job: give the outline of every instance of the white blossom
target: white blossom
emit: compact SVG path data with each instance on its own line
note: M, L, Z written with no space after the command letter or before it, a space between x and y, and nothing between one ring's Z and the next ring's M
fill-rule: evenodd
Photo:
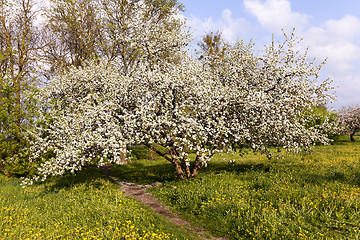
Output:
M327 135L318 126L306 127L309 116L303 113L310 110L314 107L329 102L332 97L328 92L331 88L329 80L319 81L319 72L323 64L317 65L308 61L306 55L300 55L293 49L298 41L292 34L281 44L272 43L259 55L253 49L253 44L246 44L240 40L233 46L227 46L224 56L213 61L199 61L181 49L177 52L179 61L142 61L130 72L124 72L121 65L89 62L80 69L73 69L54 80L39 96L48 102L51 122L34 133L36 140L31 148L36 158L50 150L55 153L55 157L45 162L40 169L41 175L45 176L62 174L79 170L86 164L95 163L100 166L108 162L121 163L121 156L126 153L126 146L133 143L142 144L152 148L154 144L165 147L170 155L162 155L175 166L180 178L193 178L201 167L205 167L215 153L221 151L225 148L244 147L269 154L268 147L282 147L288 150L298 151L303 148L309 148L316 142L328 143ZM155 28L148 31L160 32L165 43L170 45L177 41L184 42L174 33L163 33L162 29ZM159 46L142 36L145 42L152 52L157 52ZM197 152L195 162L191 164L188 155L189 150Z
M356 132L360 130L360 107L357 105L350 105L340 109L338 112L340 123L343 128L343 133L350 135L351 140L354 141L354 137L353 137Z

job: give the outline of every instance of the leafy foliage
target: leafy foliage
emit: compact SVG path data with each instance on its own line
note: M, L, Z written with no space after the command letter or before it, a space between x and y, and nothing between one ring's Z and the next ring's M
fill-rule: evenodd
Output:
M34 25L35 13L31 0L11 1L7 1L1 0L0 5L0 111L0 169L5 170L6 174L25 175L34 172L34 166L30 161L27 153L22 151L29 144L26 133L28 129L33 128L38 112L36 100L33 97L38 83L35 72L37 68L38 59L36 58L41 47L41 42L37 33L37 29Z
M35 125L34 121L36 116L38 116L38 112L36 100L32 98L29 92L22 95L24 102L20 111L15 110L14 92L9 85L4 84L1 94L0 101L0 122L2 128L0 132L0 165L5 173L9 175L24 176L34 175L37 171L38 161L30 161L30 153L23 150L29 147L29 140L27 135L27 131L33 128ZM19 125L16 119L21 119L21 123Z
M199 58L200 60L206 58L220 58L224 56L225 52L225 47L224 40L223 40L221 32L217 31L217 32L210 31L212 32L210 32L203 36L202 41L199 42L198 45L200 47L200 51L199 52L200 56Z

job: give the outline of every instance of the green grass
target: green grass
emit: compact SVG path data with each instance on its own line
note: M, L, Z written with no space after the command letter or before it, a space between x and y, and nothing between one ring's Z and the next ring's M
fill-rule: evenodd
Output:
M150 209L141 205L136 201L123 195L118 185L106 179L99 169L90 168L80 172L75 176L69 176L53 179L45 183L28 187L24 189L19 186L20 179L10 179L0 174L0 239L135 239L193 239L188 232L182 230L153 213Z
M141 184L146 184L158 182L165 182L172 181L178 179L173 165L169 162L163 159L159 159L155 161L151 161L144 159L140 159L142 160L137 160L130 162L130 164L114 166L112 168L112 175L116 176L120 180L131 182L135 182Z
M225 236L231 239L360 239L360 142L353 143L343 141L331 146L318 146L311 152L305 152L297 154L285 153L282 157L269 160L264 156L252 154L241 157L227 154L216 156L205 170L196 179L188 181L172 181L152 190L153 194L186 218L217 235ZM223 158L234 159L234 163L224 163Z
M264 156L252 153L242 157L230 154L216 155L207 168L203 169L195 180L178 181L172 165L164 160L135 160L127 165L113 167L113 174L122 180L144 184L155 182L164 182L162 186L150 189L153 194L179 214L192 222L192 226L200 226L217 236L224 236L230 239L360 239L360 137L353 143L346 139L330 146L316 146L312 152L292 153L284 153L269 160ZM123 195L118 186L110 181L97 169L89 168L73 176L57 178L24 189L19 186L20 180L7 178L0 174L0 239L161 239L197 239L188 233L171 224L134 200ZM141 153L136 157L141 159Z

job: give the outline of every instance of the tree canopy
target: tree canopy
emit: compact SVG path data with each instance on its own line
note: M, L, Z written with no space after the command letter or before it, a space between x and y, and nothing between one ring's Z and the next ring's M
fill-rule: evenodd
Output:
M13 163L12 158L19 155L23 148L27 146L28 142L26 138L27 130L32 127L38 111L36 103L32 95L39 83L38 74L39 53L43 45L38 32L38 28L34 25L34 21L36 14L31 0L13 1L7 1L1 0L0 5L0 141L0 169L6 168ZM28 172L24 168L23 171Z
M59 76L47 87L43 89L39 97L48 103L52 124L45 129L39 129L38 133L47 132L46 138L37 134L32 150L38 158L48 151L54 151L55 156L44 163L40 171L42 176L62 174L67 171L75 171L90 163L100 166L109 162L120 163L120 154L126 153L128 144L143 144L157 152L173 164L180 178L193 178L202 167L206 166L213 154L226 148L248 148L268 154L270 146L295 151L310 147L316 142L329 143L328 137L319 125L307 125L313 116L304 114L305 110L312 111L313 107L325 104L333 97L327 92L331 89L330 80L319 81L319 72L323 64L317 65L308 61L306 55L299 55L294 49L298 40L293 34L280 43L273 42L260 54L256 54L253 43L247 44L240 40L233 46L227 46L222 58L211 58L199 61L184 50L178 51L179 61L149 61L139 62L136 68L130 73L125 74L117 64L109 65L105 62L90 61L80 68L72 68L66 73ZM169 43L179 38L178 32L167 35ZM159 145L167 149L167 153L163 154L153 146ZM196 157L193 162L189 157L189 151L196 152ZM156 44L152 49L157 53Z
M328 129L330 125L328 120L316 121L316 107L325 105L333 99L330 79L321 80L318 75L324 63L317 64L306 56L308 51L298 52L299 39L292 33L284 36L282 41L273 40L260 51L255 50L255 44L238 41L234 45L224 42L219 32L212 32L204 36L200 44L201 58L189 54L187 47L191 41L191 37L179 13L184 9L177 0L113 0L79 1L53 0L48 8L44 10L44 19L37 26L34 22L33 3L29 0L1 1L1 31L0 45L1 91L0 126L2 143L11 141L26 142L20 148L30 156L29 162L40 162L37 179L44 179L48 176L74 172L88 165L102 166L107 163L123 163L130 144L142 144L156 152L174 165L176 171L181 179L195 177L200 169L206 166L214 154L225 149L249 149L270 155L270 147L296 151L309 148L315 143L329 143ZM34 91L31 84L33 79L38 80L40 74L48 79L47 84ZM8 9L16 5L16 11L9 15ZM25 133L23 139L18 141L19 132ZM189 152L195 153L195 159L190 159ZM36 116L31 114L32 108L36 110ZM32 126L20 131L21 126ZM166 152L157 150L160 145ZM8 131L10 124L14 130Z

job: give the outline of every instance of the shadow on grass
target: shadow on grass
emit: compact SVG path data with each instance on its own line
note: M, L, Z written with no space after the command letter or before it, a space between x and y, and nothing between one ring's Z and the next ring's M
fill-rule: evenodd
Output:
M149 184L157 182L167 182L179 180L179 179L172 164L164 161L137 160L125 165L114 165L110 167L111 175L122 181L133 182L140 184ZM46 187L47 191L56 192L62 189L67 189L75 186L79 184L84 184L92 187L99 188L103 187L104 181L97 181L101 179L108 181L110 178L104 174L101 168L88 167L78 172L75 175L69 174L49 180L50 184ZM297 171L296 177L299 182L304 184L312 184L321 185L327 182L332 182L337 181L341 183L350 184L360 186L360 169L355 169L352 177L346 174L336 171L332 171L320 173L313 172ZM209 166L200 170L199 175L230 173L248 173L250 172L264 174L276 171L276 169L273 170L268 164L260 163L244 163L240 164L236 163L232 163L210 162Z
M71 174L69 173L63 176L55 177L45 182L45 183L50 181L54 183L52 184L48 184L50 185L46 186L46 191L53 192L57 192L62 189L68 189L80 184L85 184L85 185L97 188L101 188L103 185L102 181L96 181L100 179L107 180L108 180L108 177L104 175L101 168L92 167L89 167L85 168L80 171L76 172L76 174Z
M114 165L110 167L111 175L122 181L139 183L140 184L149 184L157 182L167 182L179 180L178 176L176 173L173 165L164 161L137 160L125 165ZM77 186L78 185L83 185L94 188L103 188L105 181L112 180L104 174L102 168L92 167L87 167L73 174L69 173L63 176L55 177L49 179L44 182L35 183L35 185L41 184L45 184L45 192L57 192L63 189L69 189ZM268 172L270 168L264 164L236 164L218 163L214 162L209 164L209 166L200 170L199 174L214 174L226 172L238 173L243 172ZM106 180L104 181L98 181L100 180Z
M332 145L343 145L351 143L356 143L360 141L360 135L358 132L354 137L355 141L354 142L350 141L350 137L347 135L338 136L335 140L336 141L330 144Z
M320 173L299 173L298 175L299 181L304 183L305 184L309 184L322 185L329 182L339 182L339 183L352 185L360 187L360 170L356 170L358 171L354 171L352 175L341 173L343 172L332 171L326 172L322 174Z
M179 179L172 164L171 163L152 161L147 160L150 164L146 163L146 160L142 160L140 161L135 161L125 165L115 165L111 167L111 175L117 178L122 181L135 182L141 184L147 184L156 182L160 182L173 181Z
M166 182L170 181L179 180L179 179L175 171L174 167L171 163L161 162L152 161L150 166L146 161L142 160L140 161L135 161L129 164L125 165L118 165L112 166L111 170L111 174L115 177L122 181L135 182L141 184L147 184L157 182ZM226 172L238 173L241 172L248 172L252 171L257 172L270 172L270 167L262 163L258 164L248 163L250 164L238 164L216 163L209 163L209 166L200 170L199 175L208 174L214 174Z
M309 173L302 173L298 175L300 181L305 183L321 185L325 183L326 182L335 181L344 182L346 179L345 175L343 173L337 172L332 173L334 174L327 174Z
M210 172L214 173L229 172L237 173L254 172L270 172L270 166L266 164L262 163L244 163L240 164L234 163L223 163L213 162L215 163L210 163L208 167L203 169L204 174L205 173Z

